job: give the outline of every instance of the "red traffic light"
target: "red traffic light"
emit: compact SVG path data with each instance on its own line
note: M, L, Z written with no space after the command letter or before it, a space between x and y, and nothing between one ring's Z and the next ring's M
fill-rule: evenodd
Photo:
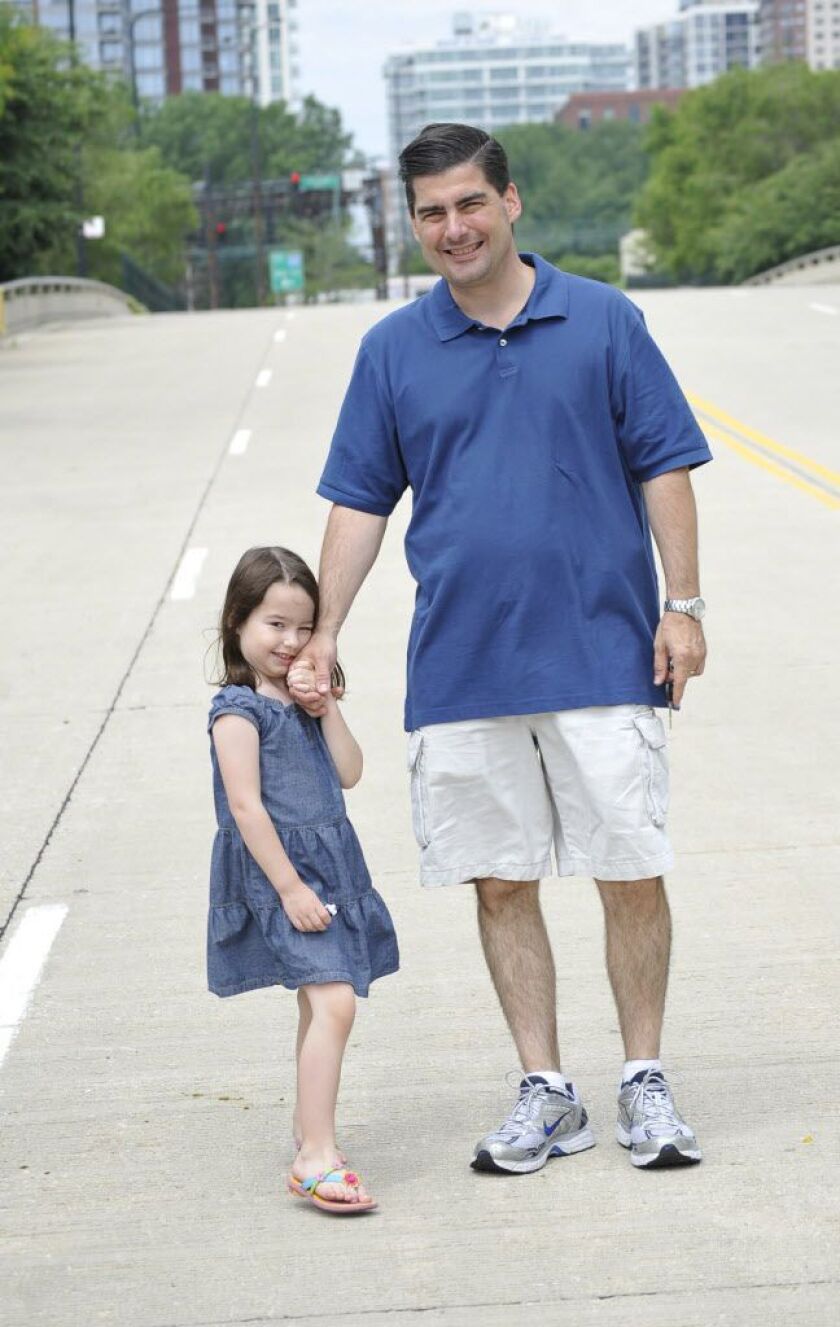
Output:
M293 187L297 188L300 184L301 180L301 175L299 171L294 171L290 173L289 179Z
M218 239L222 240L226 238L227 230L227 226L225 222L220 221L215 224L215 233Z

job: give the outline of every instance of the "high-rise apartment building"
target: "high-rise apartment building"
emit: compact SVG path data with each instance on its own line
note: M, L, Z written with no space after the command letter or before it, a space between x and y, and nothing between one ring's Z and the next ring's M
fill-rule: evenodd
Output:
M810 67L816 71L832 69L840 69L840 2L836 0L808 0L807 27L807 57Z
M740 3L719 3L715 0L680 0L680 10L671 20L637 30L635 37L636 82L639 88L667 87L692 88L708 83L735 66L754 68L758 59L758 0L744 0Z
M124 76L141 99L158 101L186 90L252 96L263 106L281 99L295 105L299 99L297 0L38 0L17 0L17 6L36 22L66 39L70 36L72 22L81 59L92 67Z
M758 48L759 62L763 65L780 63L791 60L805 61L807 57L807 0L761 0L758 21Z
M570 42L508 16L459 13L454 20L453 36L430 47L418 47L390 56L385 65L391 155L394 163L401 148L429 121L466 121L490 130L517 123L552 120L556 110L572 92L627 89L631 59L625 45Z

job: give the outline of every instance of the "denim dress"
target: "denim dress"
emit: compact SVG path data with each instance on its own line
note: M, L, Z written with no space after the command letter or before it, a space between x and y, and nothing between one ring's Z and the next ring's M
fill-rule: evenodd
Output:
M355 831L349 821L337 772L318 721L299 708L259 694L244 686L227 686L212 699L207 732L222 714L238 714L253 724L259 735L261 798L286 852L301 879L337 911L325 932L301 932L290 923L275 889L248 850L231 814L211 736L214 799L218 829L212 848L207 952L208 982L211 992L223 997L278 983L292 990L304 985L337 981L350 983L358 995L367 996L370 982L399 968L398 948L393 924L385 903L373 886Z

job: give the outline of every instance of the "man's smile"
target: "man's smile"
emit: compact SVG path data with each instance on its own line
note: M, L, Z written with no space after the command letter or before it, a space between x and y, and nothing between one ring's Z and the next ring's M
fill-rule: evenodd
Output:
M484 240L478 240L465 245L455 246L449 246L443 250L448 255L455 258L464 258L471 257L483 244Z

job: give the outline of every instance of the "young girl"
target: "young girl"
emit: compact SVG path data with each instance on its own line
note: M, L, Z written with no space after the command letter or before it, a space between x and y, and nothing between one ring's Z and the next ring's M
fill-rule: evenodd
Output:
M312 572L300 558L280 547L250 549L240 560L228 586L218 634L223 662L222 688L212 701L209 719L217 831L212 854L208 935L209 989L221 997L276 983L297 991L299 1014L297 1038L297 1099L293 1127L298 1150L288 1182L289 1191L332 1213L358 1214L376 1205L336 1150L335 1109L343 1054L355 1015L355 995L367 996L370 982L399 968L397 942L387 906L373 887L356 835L347 817L341 789L357 784L362 772L362 755L331 693L322 717L314 718L292 703L286 682L290 666L311 636L318 617L318 587ZM344 681L337 668L336 691Z

